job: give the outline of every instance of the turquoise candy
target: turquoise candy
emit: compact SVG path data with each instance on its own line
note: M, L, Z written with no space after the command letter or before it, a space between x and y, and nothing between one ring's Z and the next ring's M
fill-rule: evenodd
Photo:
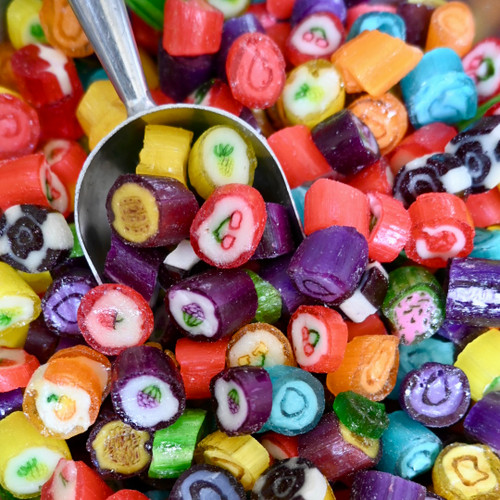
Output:
M492 260L500 260L500 230L489 230L477 228L475 230L474 244L473 249L469 257L480 258Z
M411 479L430 470L442 448L442 442L435 434L422 424L413 420L403 411L397 411L389 415L389 426L382 436L381 440L382 456L376 467L377 470L387 472L401 477L405 479Z
M397 376L396 384L393 390L387 398L394 399L398 399L400 386L404 378L409 372L418 368L423 364L429 362L436 362L451 365L454 363L454 357L455 345L451 342L431 337L417 344L399 346L399 366Z
M347 41L355 37L365 31L370 31L377 30L404 41L406 40L406 26L402 17L396 14L387 12L369 12L358 17L351 27L347 37Z
M400 81L400 86L411 123L416 128L435 122L442 122L451 124L474 117L477 110L477 92L473 80L465 73L460 59L456 52L448 48L437 48L426 53L416 67Z
M325 408L325 401L323 385L311 374L297 367L281 365L266 368L271 378L273 395L271 415L260 431L273 431L288 436L293 436L302 434L314 428L320 420Z
M304 213L305 195L310 186L302 185L291 190L293 200L297 209L297 212L300 218L302 225L304 225Z

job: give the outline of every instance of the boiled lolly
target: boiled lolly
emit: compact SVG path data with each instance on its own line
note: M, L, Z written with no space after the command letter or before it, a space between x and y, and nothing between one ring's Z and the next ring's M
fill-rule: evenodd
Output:
M270 416L273 403L271 379L267 371L262 368L250 366L239 366L229 368L219 373L211 380L210 387L213 401L215 405L215 414L219 428L228 435L252 434L260 430Z
M412 266L407 266L389 272L389 288L382 306L382 312L389 321L393 332L400 339L402 343L407 345L419 342L435 334L444 320L444 294L438 281L431 273L423 268Z
M381 438L382 456L376 467L378 470L399 476L405 479L411 479L430 470L442 448L441 440L431 431L422 424L412 419L404 411L395 411L389 415L389 424Z
M188 236L191 223L198 209L198 203L193 193L189 191L185 185L173 178L149 176L141 176L134 174L125 174L118 177L109 192L106 202L106 208L109 221L114 232L129 243L134 245L149 247L172 245L177 243Z
M500 306L497 298L500 284L498 278L500 267L500 262L492 260L469 258L462 259L456 258L450 261L448 291L446 299L446 317L450 320L468 325L490 327L500 325Z
M475 498L493 499L500 497L500 460L487 445L468 444L457 442L445 447L437 458L432 471L432 476L434 491L448 500L467 500Z
M0 347L0 393L8 392L18 388L25 388L31 377L40 364L37 358L28 353L22 349L16 349Z
M17 269L26 272L33 273L51 270L68 256L73 246L73 235L64 217L59 213L41 206L31 205L14 205L6 210L0 217L0 259Z
M311 374L295 367L278 365L267 368L271 378L272 386L272 408L269 418L261 430L270 430L286 435L296 435L306 433L315 427L321 418L325 407L324 390L320 382Z
M245 184L227 184L217 188L205 202L195 216L190 229L190 240L194 251L202 260L213 266L221 268L233 268L238 267L248 261L255 251L263 235L267 218L265 203L260 193L254 188Z
M346 18L346 2L343 0L296 0L293 5L290 21L294 26L306 17L316 12L328 12L338 17L341 22L345 24Z
M475 228L474 247L469 257L489 259L490 260L500 260L500 231L483 229L477 227Z
M43 486L41 492L41 500L106 500L114 492L95 471L82 461L75 461L62 458L59 461L51 477Z
M220 270L210 270L183 280L172 286L168 291L166 299L167 309L177 325L185 335L200 340L209 340L214 341L231 334L254 318L257 308L257 295L252 280L245 271L240 269Z
M488 393L472 407L466 416L463 423L465 431L468 437L475 441L488 445L496 454L500 454L500 431L498 424L500 417L500 392L497 390Z
M353 294L339 305L339 309L351 320L358 323L363 321L369 316L376 313L382 304L388 288L389 278L387 273L380 263L376 262L368 264L365 271L362 276L359 284Z
M0 485L15 496L15 498L28 498L37 496L45 482L49 479L61 458L72 459L68 446L64 440L55 438L42 436L21 411L15 411L0 421L0 441L2 445L0 456Z
M93 427L87 439L86 447L93 465L102 478L109 479L121 479L138 475L147 468L151 460L151 436L149 432L134 429L120 420L117 416L110 412L101 412L99 419Z
M316 373L327 373L335 371L341 364L347 343L348 334L346 325L339 313L325 306L314 306L300 305L289 320L287 335L292 345L297 364L304 370Z
M4 418L15 411L22 411L22 405L24 388L20 387L7 392L0 392L0 420Z
M500 181L500 161L498 157L498 153L500 142L500 116L486 116L479 120L470 127L456 135L446 146L445 151L458 157L461 162L467 169L472 179L472 183L471 192L478 193L491 189L497 185Z
M251 498L254 500L277 500L281 499L292 500L334 500L334 496L329 483L317 467L310 461L304 458L295 457L284 460L277 461L266 471L259 477L252 490L252 494Z
M261 443L266 449L272 458L278 460L282 460L298 456L298 436L286 436L282 434L271 431L268 431L260 436L259 439Z
M371 470L359 472L355 475L350 498L353 500L366 500L368 497L371 500L398 500L402 499L409 500L425 500L426 496L426 490L423 486L419 484L388 473Z
M245 490L235 477L224 469L213 465L202 464L195 465L181 475L172 488L169 498L171 500L197 500L206 496L228 500L242 500L246 499Z
M93 288L83 296L79 307L77 317L78 326L87 343L103 354L110 355L116 355L128 347L143 344L152 333L154 325L154 318L151 308L143 297L133 289L124 285L116 284L104 284Z
M257 161L254 150L249 140L232 126L217 125L206 129L194 143L189 155L188 174L191 185L202 198L207 199L217 187L228 184L236 183L252 185Z
M119 354L113 363L111 397L114 409L124 422L137 429L153 431L170 425L176 421L185 409L186 400L184 387L180 373L173 360L156 347L141 345L126 349Z
M285 335L277 328L272 325L264 323L252 323L244 326L237 331L231 338L227 347L226 359L228 367L245 366L255 366L267 368L272 366L279 365L295 366L296 363L290 343Z
M307 459L314 463L330 482L349 475L356 471L372 467L377 463L380 457L380 444L378 440L357 436L340 423L335 414L327 411L323 416L316 427L304 434L299 435L298 448L300 457Z
M198 445L195 451L195 461L198 463L204 463L221 467L229 472L238 479L246 490L251 490L257 479L269 466L270 462L270 458L265 448L254 438L250 435L234 436L228 436L224 433L220 431L216 431L203 439Z
M2 12L5 13L5 20L9 38L14 48L18 49L27 44L39 42L46 43L46 39L40 24L39 13L41 6L41 0L24 1L20 0L13 0L7 5L2 7Z
M453 366L430 362L422 365L419 369L409 372L401 384L400 393L400 402L402 409L408 413L413 419L429 427L447 427L457 422L465 415L470 403L470 388L468 380L463 371Z
M350 40L364 31L371 30L378 30L382 32L405 41L406 41L406 26L404 20L399 15L389 12L368 12L359 16L350 27L347 40Z
M50 330L58 335L81 335L77 321L77 313L82 297L94 287L98 286L90 272L83 270L75 270L73 273L65 275L55 279L44 295L42 302L42 310L45 323Z
M344 226L333 226L316 231L308 236L300 245L294 254L290 262L288 273L299 290L307 296L331 304L337 304L353 293L360 280L368 262L368 246L365 238L355 228Z
M364 335L355 338L348 342L343 360L339 368L335 371L327 375L326 383L329 391L336 395L342 392L350 390L362 395L373 401L381 401L391 392L395 384L398 366L399 356L398 346L399 342L396 337L388 335Z
M202 409L193 409L187 408L181 416L172 424L167 427L155 431L153 440L152 451L152 460L148 472L148 477L153 478L177 478L186 470L190 468L192 464L195 448L197 444L204 436L208 427L207 421L207 411Z
M318 123L311 131L313 140L332 168L337 172L344 175L352 175L378 160L380 156L379 148L376 140L369 128L355 115L350 111L346 109L332 115Z
M363 396L352 391L338 393L333 404L333 410L342 424L352 432L360 436L376 439L380 438L389 425L389 420L386 414L384 405L370 400Z

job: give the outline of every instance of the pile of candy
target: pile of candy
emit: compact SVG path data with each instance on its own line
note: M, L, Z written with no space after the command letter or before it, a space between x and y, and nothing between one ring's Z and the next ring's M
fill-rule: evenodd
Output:
M92 48L66 0L12 0L0 6L0 498L115 500L215 498L235 499L472 500L500 498L500 229L500 38L475 41L475 16L466 3L442 0L267 0L266 4L247 0L126 0L148 85L157 104L185 102L220 108L243 119L264 136L282 166L303 223L303 238L294 233L288 208L265 199L252 184L259 161L247 137L229 125L207 127L201 134L169 124L147 124L139 157L130 159L134 173L119 175L103 203L113 235L103 271L108 283L98 285L86 264L72 225L76 182L87 155L127 114L93 53Z

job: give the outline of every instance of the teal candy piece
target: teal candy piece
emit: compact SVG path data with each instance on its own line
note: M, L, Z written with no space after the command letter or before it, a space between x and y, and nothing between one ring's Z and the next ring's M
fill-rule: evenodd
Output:
M79 78L85 91L87 90L90 85L96 81L101 80L106 80L108 79L107 75L104 70L98 62L91 58L86 58L84 59L75 59L75 64Z
M500 230L489 230L477 228L475 230L474 244L473 249L469 257L482 258L492 260L500 260Z
M314 428L320 420L325 408L325 401L323 385L311 374L297 367L281 365L266 368L270 376L273 388L273 403L270 417L259 432L272 431L288 436L293 436L302 434Z
M302 185L291 190L292 196L302 225L304 225L304 213L305 195L310 186L306 186Z
M396 14L387 12L369 12L358 17L351 27L346 40L348 41L360 34L360 32L377 30L405 41L406 39L406 26L402 17Z
M469 119L475 116L477 109L477 92L473 80L465 73L460 59L456 52L448 48L439 48L427 52L415 68L401 80L400 85L411 123L416 128L435 122L443 122L449 124L454 124L460 121Z
M411 371L420 368L421 365L428 362L436 362L451 365L454 363L454 357L455 345L451 342L433 338L428 338L420 343L411 345L400 345L399 350L399 366L397 376L396 384L393 390L387 398L398 400L400 386L405 376Z
M389 415L389 426L382 436L381 440L382 456L375 469L397 475L405 479L411 479L430 470L442 448L442 442L435 434L423 425L413 420L403 411L397 411Z
M164 8L165 0L125 0L126 5L137 15L153 28L157 30L162 30L163 28Z

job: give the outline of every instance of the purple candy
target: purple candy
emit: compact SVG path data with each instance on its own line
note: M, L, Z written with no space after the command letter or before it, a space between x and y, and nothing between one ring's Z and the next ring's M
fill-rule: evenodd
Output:
M351 491L350 500L425 500L427 493L425 488L419 484L385 472L371 470L358 472L355 476Z
M59 340L59 337L47 327L42 314L37 319L30 323L27 337L24 346L24 350L30 354L35 355L41 364L45 364L55 351Z
M418 369L409 372L403 380L400 390L400 404L402 408L413 419L429 427L437 428L449 426L457 422L465 415L470 403L470 386L466 375L461 369L451 365L445 365L440 363L430 362L424 364Z
M7 392L0 392L0 420L4 418L14 411L22 411L23 395L24 391L23 388L17 388Z
M355 228L344 226L333 226L313 232L302 242L292 257L288 271L291 279L302 293L312 298L323 301L328 304L336 304L344 300L354 292L368 264L368 246L365 238Z
M402 17L405 22L406 28L406 42L411 45L416 45L424 48L425 46L430 19L435 7L433 7L424 3L414 3L402 2L398 4L396 13Z
M345 1L343 0L295 0L290 21L293 27L306 17L314 13L321 12L328 12L338 17L342 23L345 23L347 11Z
M464 428L468 436L473 440L490 446L495 453L500 455L500 392L496 391L487 394L471 408L464 421Z

